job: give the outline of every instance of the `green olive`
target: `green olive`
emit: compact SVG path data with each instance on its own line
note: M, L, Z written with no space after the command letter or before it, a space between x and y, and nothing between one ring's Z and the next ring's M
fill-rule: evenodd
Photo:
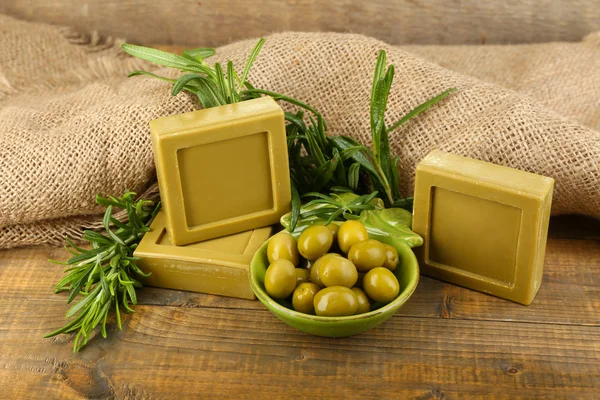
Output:
M296 275L297 281L296 279L297 285L298 285L305 282L309 282L310 275L310 271L306 269L302 268L295 268Z
M387 244L383 244L386 250L386 260L383 265L383 267L388 269L393 272L396 268L399 260L398 252L394 247Z
M310 275L309 277L310 281L311 282L322 288L324 286L320 279L319 274L319 267L320 263L318 262L324 257L321 257L312 264L309 271Z
M270 296L276 299L283 299L289 296L295 289L297 280L295 267L289 260L279 259L270 264L266 271L264 284L267 292Z
M370 303L368 298L364 291L362 289L355 287L351 288L351 289L355 294L357 296L358 304L357 310L355 314L361 314L365 313L370 312Z
M367 272L363 280L363 288L370 299L380 302L387 303L393 300L398 296L400 288L398 280L391 271L380 266L379 268L375 268Z
M336 243L337 241L337 236L339 229L339 225L338 225L334 223L330 223L330 224L326 226L331 230L333 238L333 243Z
M314 296L314 308L317 316L345 316L354 315L358 307L358 300L356 294L349 288L341 286L333 286L321 290Z
M333 235L331 230L327 226L319 225L312 225L303 231L298 240L298 251L303 257L309 260L315 260L327 253L331 246L333 241Z
M270 264L279 259L285 259L291 262L297 267L299 263L299 257L296 240L292 235L285 231L283 231L273 236L269 242L267 249L267 256Z
M347 253L354 244L364 241L368 239L368 234L364 226L358 221L354 220L350 220L343 223L340 227L338 231L338 244L342 252Z
M296 311L308 314L315 314L314 305L314 299L315 295L319 292L321 288L314 283L304 282L299 285L293 292L292 301L293 307Z
M382 243L376 240L369 239L355 244L351 247L348 253L348 259L354 263L358 271L365 272L374 268L381 267L386 260L386 248Z
M336 286L342 286L350 288L354 286L357 281L358 276L357 269L351 261L339 255L330 253L325 255L318 260L319 266L318 265L319 271L318 272L319 278L323 285L327 287Z

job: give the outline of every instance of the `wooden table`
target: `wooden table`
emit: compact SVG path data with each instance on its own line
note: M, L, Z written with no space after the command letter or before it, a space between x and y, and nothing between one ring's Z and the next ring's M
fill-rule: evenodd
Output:
M65 294L53 295L52 286L62 275L62 267L48 263L46 258L64 258L65 250L47 247L17 249L0 252L0 398L122 398L133 399L160 398L170 399L197 398L350 398L355 397L445 399L488 397L505 398L600 398L600 222L580 217L562 217L552 219L543 284L533 304L527 307L424 277L408 303L392 319L375 329L355 337L335 339L313 337L285 326L258 302L152 288L140 290L137 312L125 318L122 332L112 320L107 341L97 335L80 354L72 354L72 335L43 340L42 336L64 324Z

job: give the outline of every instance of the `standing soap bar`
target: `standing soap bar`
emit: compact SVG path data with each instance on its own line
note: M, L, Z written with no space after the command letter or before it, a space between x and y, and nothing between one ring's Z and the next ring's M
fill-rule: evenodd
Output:
M206 240L277 223L282 215L289 211L291 206L290 182L284 116L283 111L271 97L262 98L161 118L150 122L151 135L160 192L166 214L166 224L172 243L180 245Z
M433 151L417 165L414 200L413 223L412 229L424 238L424 246L415 249L424 274L463 286L527 305L531 303L541 284L554 179L440 151Z
M141 259L136 263L143 271L151 274L143 283L152 286L250 299L255 298L249 283L249 266L255 252L270 236L272 232L272 227L259 228L215 239L182 246L176 246L171 243L165 224L166 220L164 212L160 211L151 225L151 230L147 232L134 252L134 256Z

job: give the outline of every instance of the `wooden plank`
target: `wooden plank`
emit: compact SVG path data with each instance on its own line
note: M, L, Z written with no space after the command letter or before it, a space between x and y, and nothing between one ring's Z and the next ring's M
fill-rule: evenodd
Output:
M473 0L462 0L459 4L442 0L417 1L411 0L386 1L382 0L361 1L353 0L340 0L328 2L314 0L292 1L266 0L261 1L219 0L188 1L184 0L107 0L82 2L78 0L15 0L0 2L0 12L30 20L73 26L85 32L96 30L103 34L143 43L187 44L194 47L220 45L234 41L284 31L299 31L308 32L325 31L361 33L394 44L416 43L427 44L533 43L555 41L578 41L587 34L600 29L600 12L594 0L579 0L574 2L546 1L542 2L510 0L502 2L484 2Z
M567 240L560 237L576 237L582 233L576 229L561 236L562 228L548 242L544 284L534 303L527 307L423 277L417 291L396 316L376 329L351 338L331 339L309 336L286 326L266 310L259 302L151 288L140 291L141 304L135 314L124 317L124 331L117 331L114 320L109 322L109 339L94 338L86 349L77 355L72 354L72 335L43 340L42 335L62 325L66 311L65 296L52 294L52 286L62 275L62 267L46 263L47 258L60 259L66 253L61 249L45 247L17 249L0 252L0 281L3 287L3 300L0 304L0 383L5 391L1 397L22 398L41 392L47 398L119 398L228 397L239 398L308 396L330 398L374 397L385 398L411 397L430 398L488 397L493 394L498 398L594 398L600 385L600 325L598 321L600 244L585 228L582 240Z
M599 272L600 262L600 241L592 240L579 240L549 239L546 254L545 270L541 287L531 306L525 306L488 295L431 279L422 276L417 291L400 311L401 315L465 319L530 322L557 324L571 324L600 326L600 276Z
M111 322L111 337L107 340L93 340L82 353L73 356L63 339L42 339L41 335L53 327L63 308L55 303L24 302L20 304L0 304L0 315L13 314L15 318L0 324L3 351L0 360L0 383L12 382L3 386L10 398L24 398L34 393L63 394L67 397L125 397L126 393L134 392L133 398L142 398L146 395L159 398L220 397L241 398L305 396L347 398L371 397L390 398L414 397L431 398L485 397L492 393L499 398L591 398L596 395L600 381L600 327L438 319L396 316L379 327L356 337L335 339L309 336L286 326L266 310L229 310L218 313L211 309L195 308L140 306L138 312L127 318L123 332L115 332Z
M534 302L529 306L524 306L477 292L441 282L422 276L416 292L400 311L400 315L421 317L530 322L600 326L600 275L597 270L600 265L600 241L555 239L551 238L548 243L545 270L542 286ZM45 259L65 257L65 253L62 249L40 247L27 249L18 249L0 252L0 281L4 283L3 301L21 301L25 299L62 304L66 313L65 295L52 295L52 287L62 276L62 267L48 263ZM139 291L139 304L180 306L192 308L218 308L263 309L259 302L155 288L145 288ZM55 323L60 324L63 319L58 319Z

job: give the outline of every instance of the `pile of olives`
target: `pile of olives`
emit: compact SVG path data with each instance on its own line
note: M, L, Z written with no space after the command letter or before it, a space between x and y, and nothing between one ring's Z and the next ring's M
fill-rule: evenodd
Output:
M398 266L398 253L394 247L369 238L366 229L359 221L349 220L340 225L313 225L305 229L297 240L287 232L283 231L275 235L268 244L267 255L270 264L266 272L264 284L268 294L275 299L288 299L291 295L291 302L294 309L299 312L324 316L346 316L370 312L371 302L388 303L398 296L400 289L399 283L393 272Z

